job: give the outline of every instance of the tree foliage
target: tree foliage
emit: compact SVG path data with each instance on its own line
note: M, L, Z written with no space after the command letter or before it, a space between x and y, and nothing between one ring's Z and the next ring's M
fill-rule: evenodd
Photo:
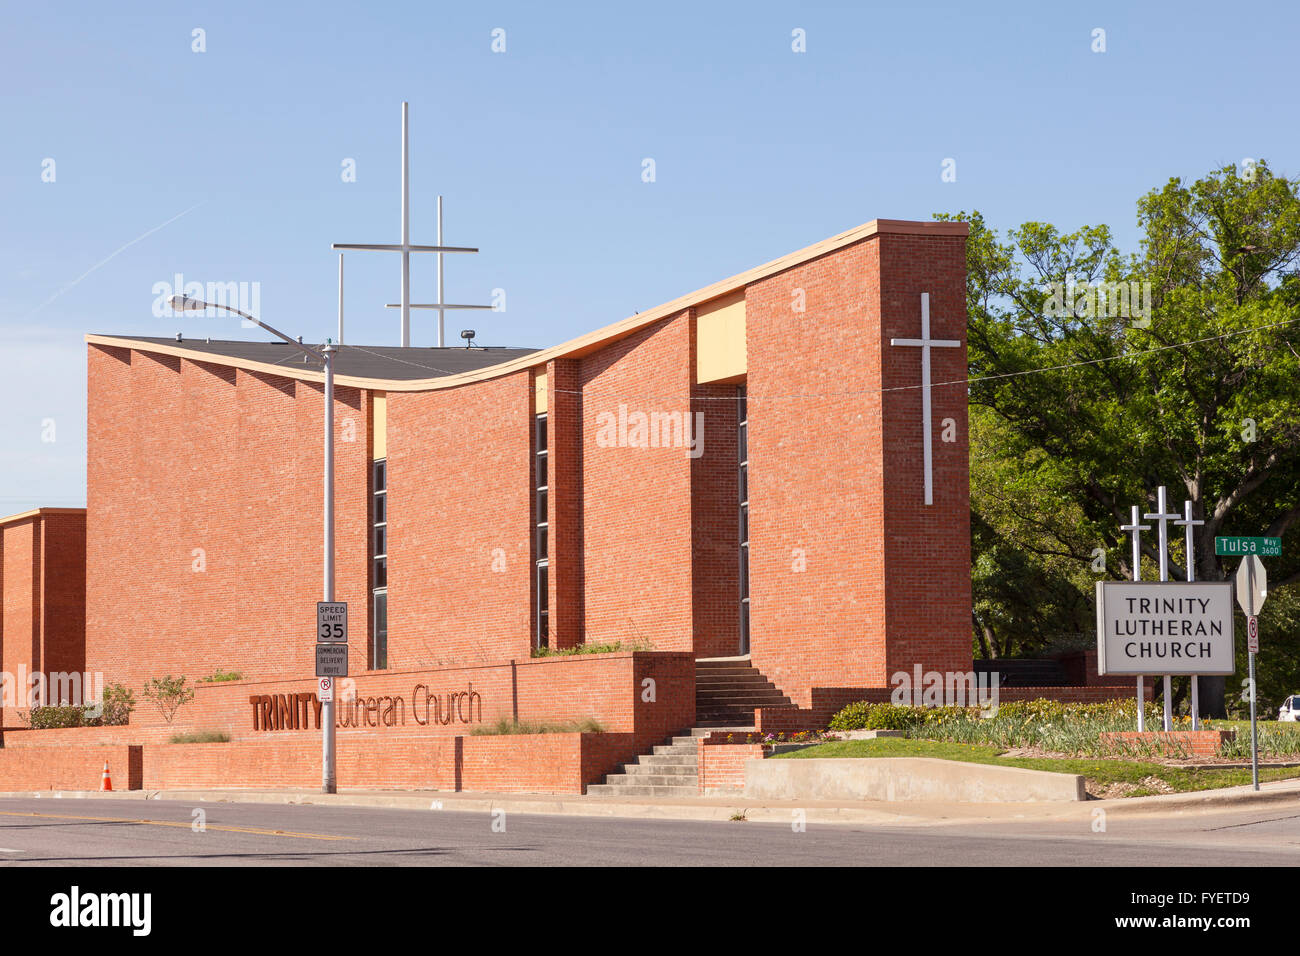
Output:
M1235 571L1236 561L1214 556L1215 535L1283 536L1283 557L1268 562L1272 590L1293 589L1300 581L1300 555L1285 537L1300 515L1300 190L1261 161L1247 176L1225 166L1190 184L1175 178L1137 200L1140 250L1123 253L1104 224L1065 232L1049 224L1030 221L999 236L978 213L936 216L969 221L968 288L975 614L974 629L977 654L1031 653L1066 635L1094 632L1092 581L1131 577L1130 537L1121 531L1134 505L1153 513L1157 485L1168 485L1171 511L1193 502L1196 580L1222 580ZM1293 648L1275 659L1295 661L1296 616L1284 613L1263 622L1261 639ZM1182 528L1170 526L1172 579L1186 577ZM1143 578L1156 577L1157 538L1153 529L1142 537Z

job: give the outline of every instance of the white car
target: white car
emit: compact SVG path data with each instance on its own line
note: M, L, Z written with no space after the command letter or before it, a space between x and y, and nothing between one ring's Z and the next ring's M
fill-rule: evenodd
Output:
M1294 722L1300 721L1300 695L1293 695L1285 700L1279 710L1278 715L1278 721Z

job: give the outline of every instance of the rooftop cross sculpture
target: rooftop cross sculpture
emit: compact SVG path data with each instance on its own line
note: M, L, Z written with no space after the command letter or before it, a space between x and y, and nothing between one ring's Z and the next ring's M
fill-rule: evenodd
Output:
M401 216L401 242L396 244L374 244L334 243L331 247L336 250L364 250L397 251L401 253L401 297L399 305L401 310L400 343L402 347L410 347L410 256L411 252L428 253L476 253L477 248L411 244L409 236L409 159L408 136L408 102L402 102Z
M409 307L413 309L434 309L438 310L437 339L438 347L445 347L445 333L444 314L446 310L490 310L495 308L491 305L449 304L444 302L444 254L440 252L437 256L437 303L412 303ZM443 197L439 195L437 206L437 242L440 246L443 241ZM386 304L386 308L399 308L399 304Z
M932 451L931 400L931 347L958 348L962 343L957 340L936 340L930 338L929 293L921 293L921 335L920 339L900 338L891 338L891 346L909 346L921 348L922 368L922 419L923 441L924 505L933 505Z

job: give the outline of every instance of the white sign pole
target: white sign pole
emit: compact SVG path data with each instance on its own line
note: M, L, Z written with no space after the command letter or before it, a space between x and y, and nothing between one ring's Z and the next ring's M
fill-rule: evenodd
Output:
M1131 550L1132 581L1141 581L1141 562L1140 535L1142 530L1150 530L1150 526L1140 524L1140 508L1134 504L1131 511L1131 524L1121 526L1119 530L1129 532L1132 538L1131 545ZM1138 675L1136 679L1137 707L1137 728L1139 732L1145 731L1145 700L1144 675Z
M1156 520L1158 526L1159 546L1159 560L1160 582L1168 582L1168 521L1178 519L1180 515L1167 513L1167 486L1159 486L1157 494L1157 512L1144 515L1147 520ZM1171 676L1165 675L1163 681L1163 729L1167 732L1172 731L1172 691Z
M1189 583L1195 580L1194 527L1205 524L1204 520L1194 520L1193 515L1193 502L1185 499L1184 518L1174 523L1185 527L1186 579ZM1192 729L1196 731L1201 729L1199 713L1199 675L1191 675L1190 682Z

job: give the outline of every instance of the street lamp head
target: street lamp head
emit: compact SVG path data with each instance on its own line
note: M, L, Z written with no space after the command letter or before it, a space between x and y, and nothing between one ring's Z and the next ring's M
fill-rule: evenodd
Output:
M170 308L174 311L201 311L207 308L207 303L187 296L178 294L171 297L169 301Z

